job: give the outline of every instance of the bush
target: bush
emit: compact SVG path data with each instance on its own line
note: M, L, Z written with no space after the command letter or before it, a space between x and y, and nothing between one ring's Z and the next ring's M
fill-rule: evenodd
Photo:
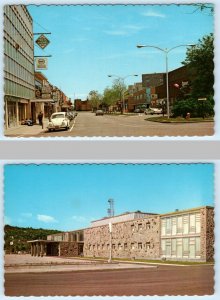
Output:
M213 116L214 114L214 101L212 97L211 97L204 101L199 101L196 99L194 99L180 100L175 103L172 110L173 117L178 117L180 116L185 118L188 112L189 113L191 117L201 117L206 116L204 117Z

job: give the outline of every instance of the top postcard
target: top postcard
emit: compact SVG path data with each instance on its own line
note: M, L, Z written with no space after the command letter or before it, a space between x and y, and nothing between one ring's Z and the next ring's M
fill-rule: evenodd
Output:
M207 3L193 4L117 5L4 5L4 136L9 137L162 137L201 137L214 136L214 4Z

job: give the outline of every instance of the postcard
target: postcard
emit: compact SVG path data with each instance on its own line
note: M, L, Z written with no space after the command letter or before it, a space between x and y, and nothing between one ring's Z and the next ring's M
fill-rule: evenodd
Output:
M214 3L192 3L183 4L103 5L4 5L4 136L8 138L29 137L57 138L62 137L125 137L202 137L214 135L214 95Z
M120 164L116 163L84 164L4 164L4 193L5 241L4 245L5 257L5 296L118 296L177 295L214 295L214 163L152 164L154 163Z

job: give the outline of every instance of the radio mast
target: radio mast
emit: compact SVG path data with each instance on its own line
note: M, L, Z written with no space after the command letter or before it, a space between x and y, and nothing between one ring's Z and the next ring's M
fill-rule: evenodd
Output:
M110 199L108 200L109 206L108 210L107 208L108 217L113 217L114 215L114 200L112 199Z

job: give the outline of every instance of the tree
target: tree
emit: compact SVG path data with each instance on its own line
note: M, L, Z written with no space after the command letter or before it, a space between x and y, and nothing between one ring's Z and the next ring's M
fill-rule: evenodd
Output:
M98 91L97 91L94 90L90 91L89 95L89 99L91 103L93 111L95 109L98 109L101 103L102 99L102 95L98 93Z
M104 91L103 102L104 106L108 107L114 105L119 101L120 101L122 105L123 97L123 95L126 90L126 86L124 83L123 79L119 78L113 81L113 84L111 88L107 87ZM122 109L123 108L121 104L121 111Z
M209 35L205 36L201 39L199 41L197 45L187 49L186 58L183 64L187 66L190 76L192 80L191 84L192 94L191 92L192 97L198 98L199 97L203 97L212 98L214 94L214 87L213 89L214 83L214 38L212 33Z

